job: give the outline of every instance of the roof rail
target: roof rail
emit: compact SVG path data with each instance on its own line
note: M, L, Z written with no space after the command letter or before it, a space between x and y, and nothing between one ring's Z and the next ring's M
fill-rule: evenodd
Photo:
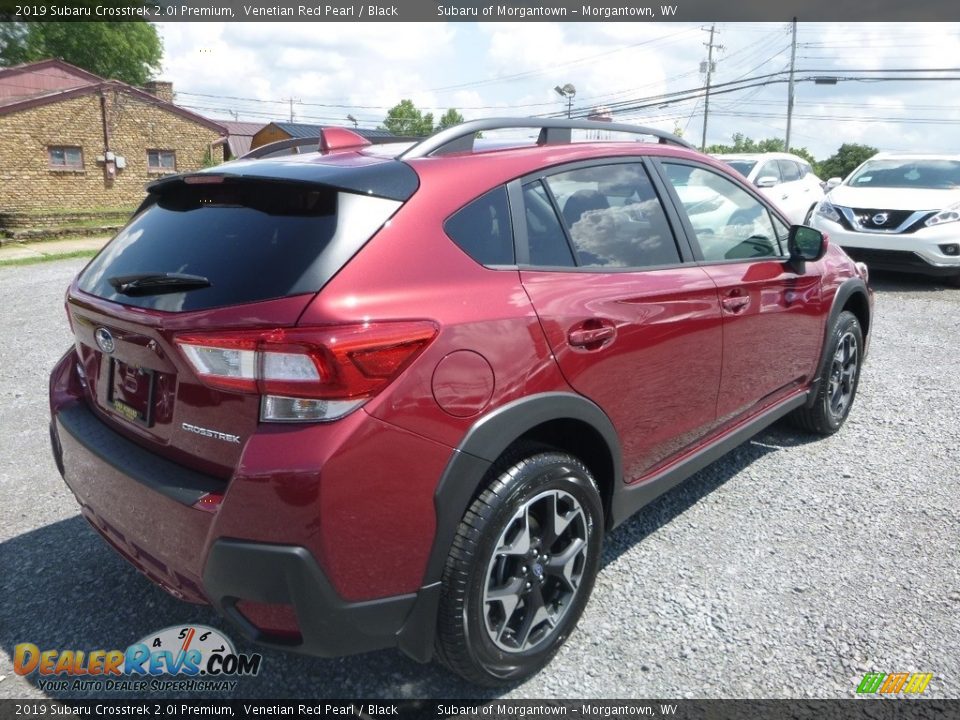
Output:
M476 133L490 130L530 128L539 130L538 145L562 144L571 143L572 129L599 130L653 136L662 144L671 144L695 150L692 145L674 134L648 127L599 121L562 119L524 118L488 118L465 122L438 132L402 153L397 159L420 158L449 153L472 151Z

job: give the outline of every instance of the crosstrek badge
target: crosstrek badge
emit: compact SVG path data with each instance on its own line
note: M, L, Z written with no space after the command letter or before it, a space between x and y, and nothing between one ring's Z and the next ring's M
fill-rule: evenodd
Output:
M185 431L211 438L233 443L239 444L240 440L239 436L197 426L185 422L181 424L181 428Z

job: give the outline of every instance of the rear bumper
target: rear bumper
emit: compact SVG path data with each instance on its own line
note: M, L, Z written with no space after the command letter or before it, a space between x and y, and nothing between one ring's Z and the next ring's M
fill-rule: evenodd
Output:
M105 426L82 402L75 402L56 411L50 428L55 462L80 505L82 514L111 545L143 574L178 598L197 603L207 602L201 585L202 552L210 526L211 514L190 507L205 494L223 487L223 482L190 471L149 453Z
M436 585L421 589L422 572L412 581L410 592L384 592L368 580L367 588L374 599L345 598L322 565L323 551L309 546L316 538L318 524L333 525L318 515L324 507L307 503L314 493L294 495L292 505L311 515L314 533L304 532L280 500L263 494L272 488L284 491L282 482L236 475L230 483L192 471L146 450L106 425L79 395L73 353L68 353L55 368L51 381L51 443L56 464L79 503L83 515L109 544L149 579L180 599L210 604L238 626L244 636L262 644L323 657L333 657L398 646L419 659L429 652L410 638L432 637L438 594ZM250 606L281 608L285 626L263 622L263 613L245 614ZM207 493L224 493L224 501L215 512L193 507ZM262 535L257 523L266 521L272 532L283 533L290 545ZM258 489L257 504L250 502L250 488ZM355 522L363 514L359 506L349 516ZM304 490L303 477L296 477L299 489ZM348 547L350 538L340 537L341 544ZM386 579L396 587L397 578Z
M213 544L207 560L203 581L208 596L215 607L238 626L246 637L260 643L322 657L335 657L397 646L397 637L417 600L417 593L362 602L347 602L338 596L310 553L303 547L253 543L221 538ZM262 630L247 619L236 605L241 599L271 606L291 606L295 611L300 633L299 641L292 643Z

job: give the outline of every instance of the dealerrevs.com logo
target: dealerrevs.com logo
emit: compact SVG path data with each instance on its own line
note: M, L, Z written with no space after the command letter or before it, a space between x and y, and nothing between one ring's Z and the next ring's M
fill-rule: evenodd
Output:
M19 675L38 674L37 684L40 690L101 691L233 691L238 683L237 677L258 675L262 662L262 655L237 653L231 640L219 630L203 625L172 626L147 636L123 650L116 649L76 650L41 649L33 643L16 644L14 651L14 670Z

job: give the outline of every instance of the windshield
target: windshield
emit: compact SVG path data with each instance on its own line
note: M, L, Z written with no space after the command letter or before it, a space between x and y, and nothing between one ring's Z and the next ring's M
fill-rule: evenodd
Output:
M757 162L750 160L723 160L726 164L738 172L745 177L748 177L753 168L756 166Z
M883 160L869 161L851 176L847 182L848 186L859 187L934 189L954 189L960 187L960 161L948 160L935 160L903 159L901 160Z

